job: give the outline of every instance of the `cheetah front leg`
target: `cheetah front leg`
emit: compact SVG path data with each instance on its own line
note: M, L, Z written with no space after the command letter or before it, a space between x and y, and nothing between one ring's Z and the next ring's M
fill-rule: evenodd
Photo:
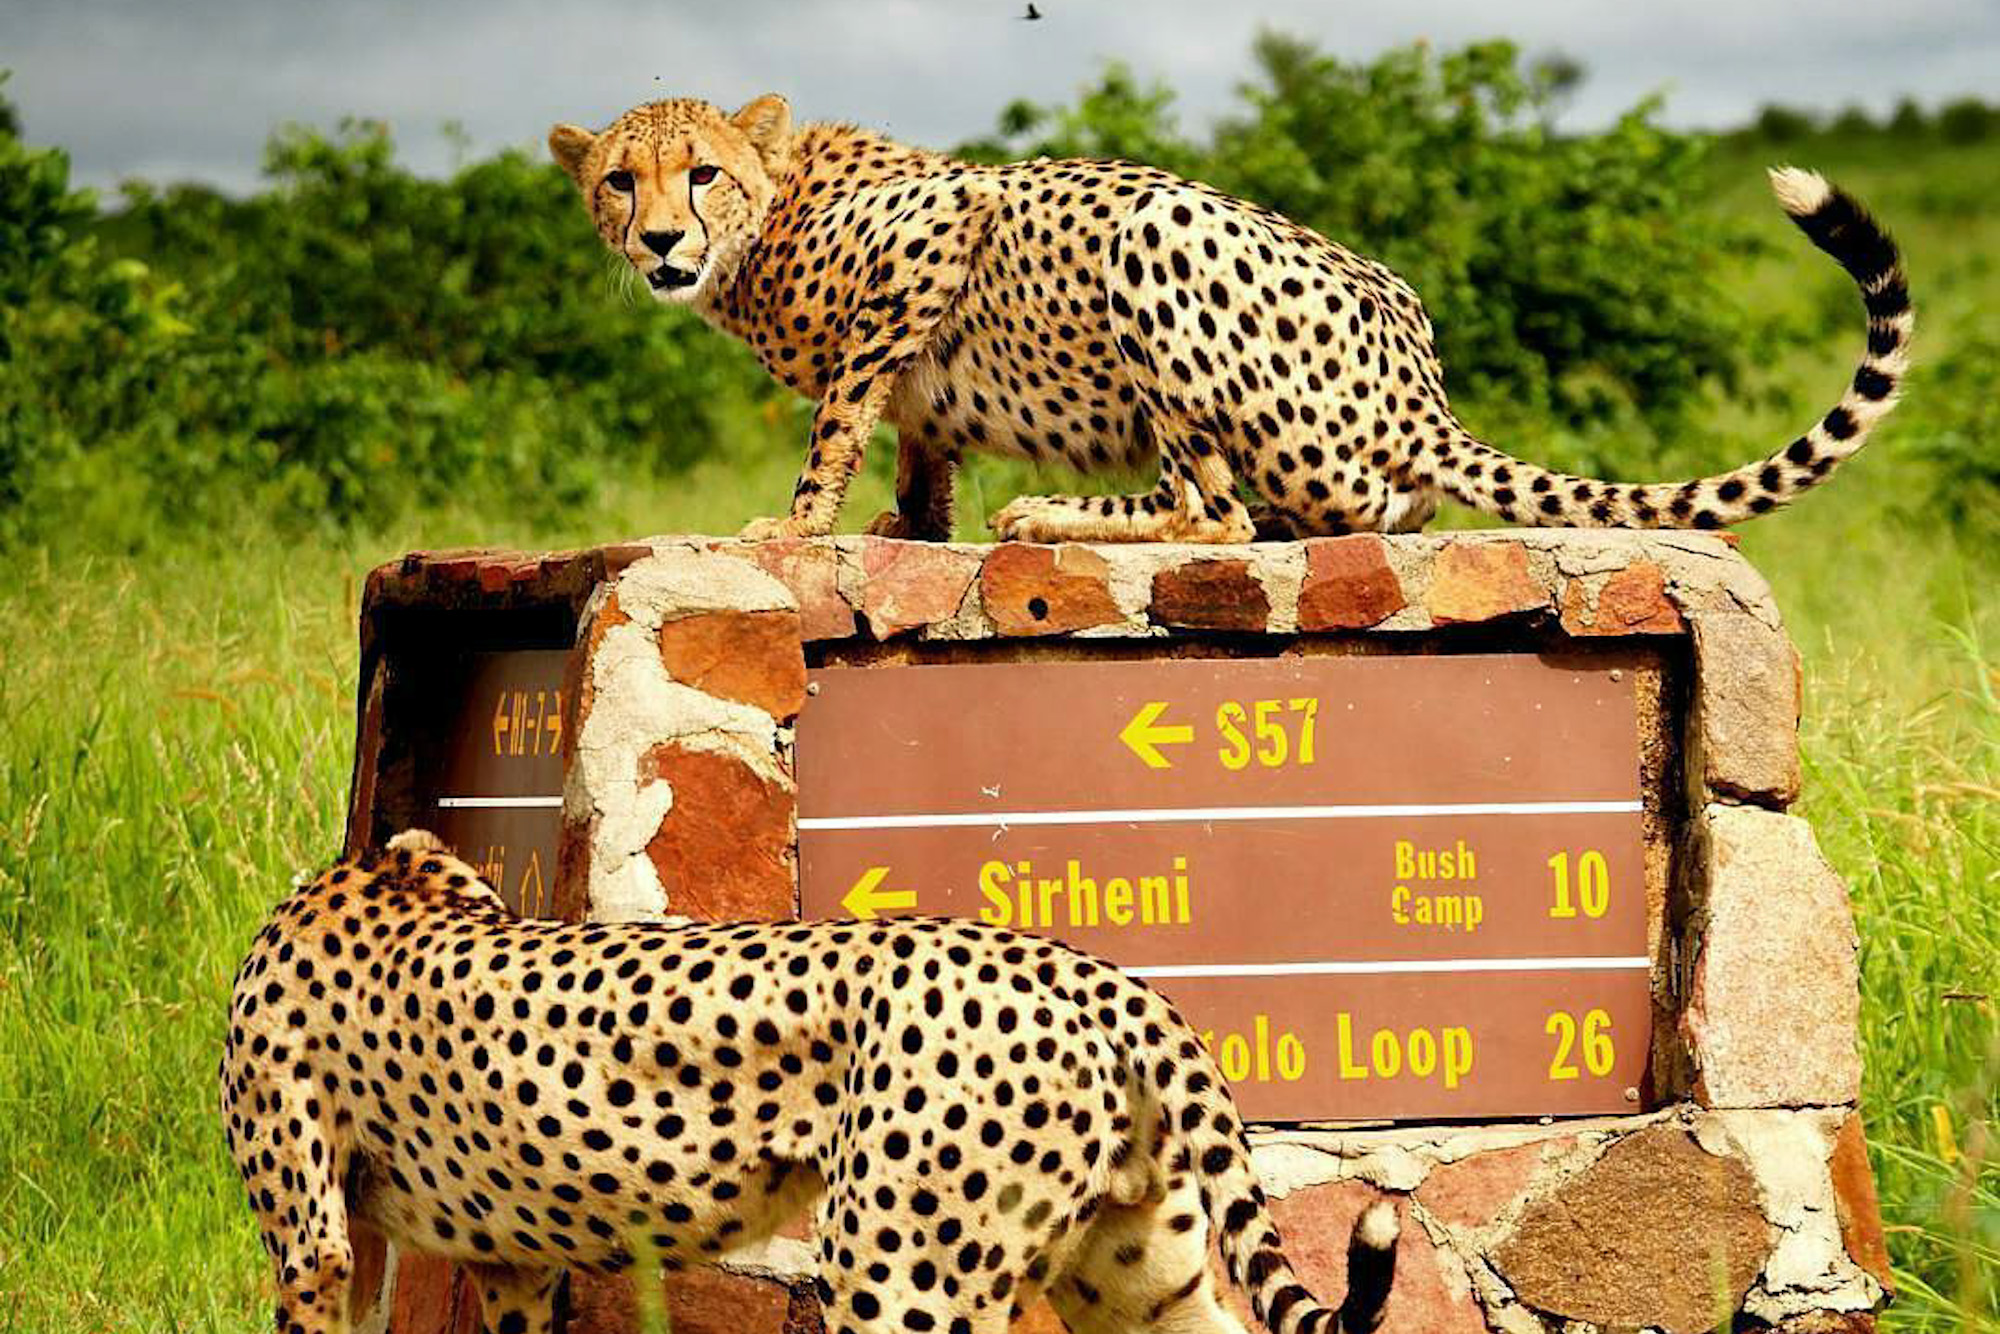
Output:
M899 375L914 352L907 344L921 341L909 331L906 304L899 298L877 298L882 303L854 324L855 338L840 360L815 411L808 454L787 516L752 520L739 534L750 541L829 534L839 514L847 488L863 461L866 444Z
M861 465L866 444L904 370L926 351L978 260L993 217L990 189L978 182L942 180L881 237L881 252L895 256L899 275L894 285L871 292L860 304L815 412L807 458L787 516L754 520L740 532L748 540L823 535L833 530L849 483Z

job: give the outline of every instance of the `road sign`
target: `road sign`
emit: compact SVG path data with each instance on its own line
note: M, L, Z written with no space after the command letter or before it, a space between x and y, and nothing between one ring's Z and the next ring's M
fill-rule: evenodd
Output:
M1248 1115L1269 1119L1477 1116L1630 1111L1646 1065L1650 1010L1636 696L1624 671L1546 663L1531 654L998 664L820 669L797 732L801 893L805 916L956 915L1053 935L1104 956L1163 989L1210 1040Z
M547 915L554 904L563 782L561 746L570 715L563 688L569 653L564 650L515 650L464 654L430 666L418 699L405 714L421 719L416 761L418 818L493 884L512 911L528 916Z

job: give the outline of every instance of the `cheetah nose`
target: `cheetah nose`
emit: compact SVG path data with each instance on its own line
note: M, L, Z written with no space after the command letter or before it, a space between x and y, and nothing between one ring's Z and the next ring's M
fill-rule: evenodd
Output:
M664 259L678 242L682 239L685 233L679 230L664 232L647 231L641 233L641 242L656 255Z

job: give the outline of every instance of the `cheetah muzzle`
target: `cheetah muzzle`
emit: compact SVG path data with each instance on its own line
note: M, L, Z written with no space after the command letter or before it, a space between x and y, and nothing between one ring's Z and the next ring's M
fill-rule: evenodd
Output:
M1770 511L1826 478L1895 404L1914 322L1897 247L1859 204L1809 171L1774 170L1771 185L1790 218L1858 283L1868 319L1866 348L1847 392L1813 427L1768 457L1720 475L1686 482L1629 485L1561 474L1511 457L1469 434L1450 410L1430 323L1414 292L1390 270L1270 211L1160 170L1118 162L1040 160L996 166L967 163L843 125L792 126L788 104L771 94L732 114L691 98L642 104L601 132L560 124L548 141L608 243L643 270L653 261L644 236L678 236L674 255L714 266L700 287L658 296L689 301L712 324L744 341L778 380L817 401L806 459L788 514L746 528L752 538L829 533L873 427L886 419L899 433L897 509L870 530L913 538L950 536L955 468L965 450L987 450L1090 472L1158 463L1158 487L1131 497L1020 497L991 518L1002 539L1239 542L1260 536L1419 530L1446 497L1507 521L1547 525L1715 528Z
M1364 1212L1351 1240L1347 1296L1339 1308L1324 1307L1294 1277L1257 1181L1236 1109L1206 1049L1164 999L1109 965L1057 943L961 920L607 926L514 919L469 867L414 830L382 853L339 864L281 904L257 937L236 979L219 1080L227 1137L278 1279L280 1331L347 1330L353 1222L365 1222L402 1247L471 1265L488 1331L549 1334L567 1270L697 1265L770 1237L790 1216L812 1209L826 1327L855 1334L1000 1334L1013 1313L1045 1294L1075 1334L1139 1331L1241 1334L1217 1301L1208 1266L1213 1239L1260 1321L1277 1334L1355 1334L1377 1326L1390 1285L1398 1224L1386 1200Z

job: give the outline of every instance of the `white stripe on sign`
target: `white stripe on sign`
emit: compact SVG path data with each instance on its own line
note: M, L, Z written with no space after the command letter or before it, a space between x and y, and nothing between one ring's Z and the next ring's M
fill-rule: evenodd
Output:
M497 809L560 808L563 803L563 796L456 796L440 797L436 803L440 808L453 809Z
M1055 811L977 812L799 818L796 826L802 831L823 831L910 828L1233 822L1264 820L1313 820L1498 815L1620 814L1642 812L1642 802L1633 800L1410 804L1212 807Z
M1434 960L1314 961L1259 964L1203 964L1121 967L1121 971L1138 978L1266 977L1271 976L1408 974L1542 971L1596 971L1648 969L1652 966L1646 956L1587 956L1571 957Z

